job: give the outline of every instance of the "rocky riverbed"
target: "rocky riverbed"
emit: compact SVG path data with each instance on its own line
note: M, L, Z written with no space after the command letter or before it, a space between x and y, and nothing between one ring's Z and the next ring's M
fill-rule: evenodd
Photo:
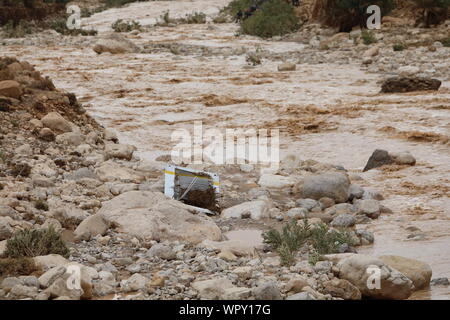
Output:
M414 298L449 299L450 241L450 174L449 167L450 49L437 40L449 35L449 23L432 30L392 26L375 33L379 42L368 46L358 41L360 33L340 34L313 24L286 38L266 40L236 34L237 24L215 24L209 21L227 1L152 1L104 11L82 21L100 33L92 37L65 37L49 31L22 39L3 39L0 55L17 58L1 60L0 82L1 112L0 253L5 250L7 240L19 230L54 226L70 245L70 257L51 256L35 257L36 272L1 279L0 299L360 299L364 297L397 299ZM220 173L222 214L208 217L181 203L163 197L163 171L173 147L169 137L175 129L193 130L193 121L201 121L206 128L255 128L280 129L281 161L278 171L253 166L200 164L192 167ZM306 216L310 222L350 228L356 245L340 247L341 254L328 255L314 265L308 261L308 252L299 252L293 266L281 266L279 256L262 243L260 232ZM155 23L166 9L176 17L195 11L207 13L207 24L149 26L142 31L109 36L111 24L119 18L131 17L146 26ZM382 81L395 75L438 78L442 83L439 90L380 94ZM67 267L72 263L82 268L82 290L69 290L65 285ZM374 149L385 149L393 160L386 165L362 172ZM382 271L382 290L366 290L367 266L378 265ZM392 44L410 42L406 51L392 51ZM46 202L48 211L36 206L36 202Z

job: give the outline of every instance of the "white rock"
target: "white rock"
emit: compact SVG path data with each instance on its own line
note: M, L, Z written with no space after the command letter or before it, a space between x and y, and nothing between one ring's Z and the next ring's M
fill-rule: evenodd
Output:
M139 238L146 238L172 241L176 240L190 242L196 244L206 239L215 240L220 240L222 235L220 230L213 220L206 216L192 213L196 212L192 208L182 203L165 197L163 193L144 191L130 191L104 203L102 207L97 214L103 215L106 220L118 226L118 231L126 233Z
M260 200L254 200L256 201L245 202L235 206L226 209L222 211L221 216L224 218L244 218L248 217L252 219L256 220L269 217L269 210L271 207L270 201Z
M262 187L268 188L279 189L289 188L293 186L296 182L296 180L290 177L280 176L282 175L267 174L263 174L260 178L258 182L258 184Z

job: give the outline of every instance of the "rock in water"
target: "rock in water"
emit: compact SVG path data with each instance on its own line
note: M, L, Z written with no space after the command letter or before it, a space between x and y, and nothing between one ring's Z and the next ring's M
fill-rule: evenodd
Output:
M196 244L201 242L206 239L215 240L221 240L222 235L220 230L213 220L206 216L193 213L193 208L178 201L166 198L164 194L158 192L142 191L129 191L109 201L103 203L102 208L96 213L103 215L107 221L118 226L119 231L141 238L147 238L156 240L185 241Z
M309 176L304 179L303 190L303 198L309 198L317 200L326 197L333 199L336 203L340 203L348 201L350 182L348 178L345 174L336 172L331 173L326 173L318 175Z
M278 71L282 72L285 71L295 71L296 69L296 65L292 63L283 63L279 65L278 66Z
M376 149L372 154L363 170L363 171L367 171L374 168L381 167L381 166L394 163L394 161L387 151L379 149Z
M392 78L387 78L382 85L381 93L398 93L418 91L433 90L435 91L439 89L441 85L441 81L435 79L420 77L394 77Z
M341 260L337 265L337 269L339 270L338 277L348 281L358 288L363 296L376 299L393 299L398 300L407 299L412 293L414 286L411 280L398 271L392 268L379 259L374 257L360 254L355 254L347 258ZM379 285L378 287L376 278L379 271Z
M427 263L413 259L408 258L399 256L389 255L381 256L379 258L388 265L402 273L412 281L414 285L416 290L422 289L429 286L432 275L432 269Z
M105 38L98 41L95 45L93 49L96 53L100 54L106 52L113 54L130 53L136 53L140 51L139 47L131 41L123 36L119 34L110 34Z

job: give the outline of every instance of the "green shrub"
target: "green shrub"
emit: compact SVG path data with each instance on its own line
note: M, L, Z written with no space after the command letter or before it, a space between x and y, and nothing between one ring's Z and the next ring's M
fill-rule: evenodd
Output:
M444 47L450 47L450 37L446 38L439 41L443 44Z
M117 19L112 25L112 29L116 32L129 32L134 30L138 30L141 31L141 27L140 23L134 20L130 21L124 21L121 19Z
M220 12L217 16L213 18L213 23L217 24L230 23L231 21L229 15L224 12Z
M7 258L3 259L0 259L0 278L10 276L14 276L29 275L37 270L36 266L33 260L29 258Z
M296 31L300 26L298 17L295 14L293 6L283 0L270 0L262 5L260 9L256 11L253 15L246 19L241 21L241 32L244 34L255 35L264 38L269 38L275 36L281 36Z
M49 207L47 202L42 200L37 200L34 205L36 209L46 211L50 210L49 209Z
M61 19L57 19L50 22L50 28L61 34L65 35L74 36L80 35L83 36L93 36L97 34L96 30L73 29L72 30L67 27L67 20L63 18Z
M325 224L320 224L311 229L310 240L315 250L318 254L324 254L337 253L341 245L346 244L350 245L354 245L354 242L349 232L345 230L341 230L331 229Z
M244 11L248 8L253 4L253 0L232 0L226 7L222 9L221 13L229 14L230 15L234 17L238 14L239 11Z
M52 227L46 229L42 229L24 230L20 231L11 239L7 240L5 256L9 258L13 258L32 257L51 254L58 254L68 258L70 251L62 239L60 234L55 231Z
M195 13L188 14L182 19L181 20L182 23L191 24L205 24L206 22L206 14L201 12L193 12Z
M295 262L295 254L308 243L313 249L309 254L309 260L311 264L320 260L323 254L337 253L343 244L354 245L354 241L350 233L346 230L342 230L330 229L326 224L310 225L306 218L300 226L295 220L290 221L283 227L281 232L275 229L271 229L263 233L263 237L264 243L269 244L272 248L276 250L280 257L281 263L288 266Z
M306 242L310 235L310 226L306 219L302 225L298 225L296 220L292 220L283 227L281 232L275 229L271 229L261 235L263 236L264 243L271 245L271 247L277 251L280 256L281 262L284 265L290 265L294 262L295 258L295 254Z
M406 45L402 44L394 44L393 46L393 50L396 51L402 51L406 49L407 48Z
M395 8L395 1L391 0L317 0L313 8L312 17L315 20L319 20L320 22L329 26L339 28L339 32L350 32L354 26L358 26L365 29L367 26L367 20L370 15L366 13L369 5L377 5L380 7L382 15L385 15Z
M372 31L364 30L363 30L361 34L361 38L362 38L364 44L367 45L369 45L378 42L376 38L374 33Z

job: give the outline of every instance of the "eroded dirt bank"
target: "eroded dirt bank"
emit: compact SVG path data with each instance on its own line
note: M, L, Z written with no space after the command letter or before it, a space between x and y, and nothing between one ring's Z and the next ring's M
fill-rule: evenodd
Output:
M194 120L201 120L205 128L280 128L282 155L295 154L302 158L337 164L362 177L358 184L379 190L386 199L382 202L394 213L382 215L366 227L375 233L375 244L358 250L372 255L395 254L425 261L433 268L433 278L450 276L450 151L448 138L450 133L450 74L439 74L443 82L439 91L404 94L380 94L380 81L390 74L361 65L358 52L336 49L323 54L319 63L312 52L318 50L305 43L290 41L265 41L250 37L236 37L237 26L233 24L204 24L161 27L127 37L148 51L144 53L111 55L105 54L98 55L91 49L95 39L75 41L62 38L47 44L38 39L35 45L15 44L0 47L0 54L13 56L31 63L40 71L53 79L56 86L75 93L81 102L89 104L88 112L103 125L115 129L123 142L135 145L141 158L153 159L168 154L173 146L170 142L170 133L179 128L193 129ZM99 29L99 38L116 19L130 17L144 24L153 23L167 8L176 15L197 11L213 14L228 1L155 1L102 12L85 20L86 25ZM371 153L377 148L392 151L410 151L418 161L414 167L391 166L362 173L362 169ZM394 58L404 64L402 56L426 54L431 64L449 63L450 48L438 48L437 52L422 52L419 48L410 53L398 53ZM269 58L253 68L247 65L246 53L260 48ZM446 289L433 288L430 292L420 292L412 297L450 299ZM276 66L285 60L298 63L296 72L278 72ZM157 49L154 44L171 44L171 50ZM392 49L386 46L381 49L380 56Z

